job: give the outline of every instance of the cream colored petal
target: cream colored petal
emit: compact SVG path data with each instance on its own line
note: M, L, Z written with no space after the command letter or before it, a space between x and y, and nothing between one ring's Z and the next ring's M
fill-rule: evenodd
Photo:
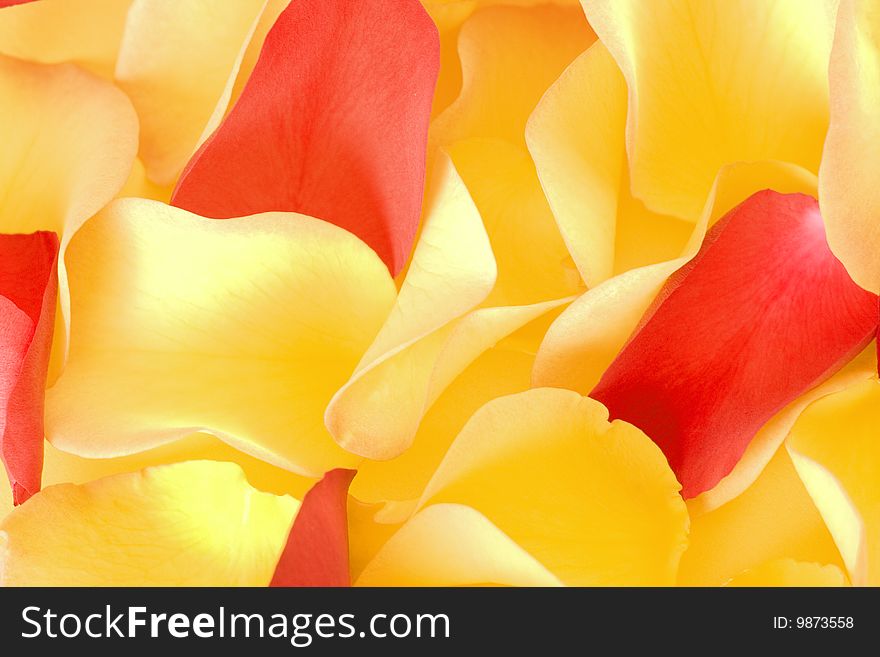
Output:
M877 427L880 420L880 382L874 377L835 394L827 396L811 404L797 421L786 443L796 468L836 542L854 585L880 585L880 490L877 485L880 474L880 443L877 439Z
M880 138L880 8L876 3L863 0L842 0L838 14L829 74L831 90L831 118L820 171L820 207L825 221L829 245L859 285L874 292L880 292L880 260L877 256L880 245L880 223L876 220L880 205L880 187L877 174L880 157L875 146Z
M462 504L474 508L563 582L576 585L652 585L673 583L686 540L688 521L678 484L659 449L634 426L621 422L607 422L607 410L599 403L570 391L545 388L499 398L481 408L459 434L426 488L419 506L423 508L442 503Z
M781 160L817 172L828 120L828 65L836 0L657 0L648 12L640 0L584 0L583 7L592 26L619 65L630 88L627 145L634 195L654 211L696 221L719 168L740 161Z
M385 267L372 250L343 229L313 218L287 213L272 213L222 221L207 219L150 200L118 199L84 226L66 253L74 305L70 358L63 374L47 395L47 436L58 448L84 456L105 457L133 454L203 429L251 455L298 473L313 476L339 466L352 466L358 459L338 448L322 424L323 411L335 391L344 383L375 336L394 302L395 289Z
M268 585L298 506L296 499L259 492L249 485L240 469L232 464L198 461L146 469L140 472L118 475L82 485L63 484L46 488L7 516L0 524L0 583L9 586L261 586Z
M133 0L127 19L115 73L116 81L132 100L140 120L140 154L150 179L160 185L172 184L204 137L210 135L223 117L242 58L267 0L241 0L217 3L213 0Z
M6 8L0 14L0 53L26 60L49 64L72 62L104 77L112 77L127 14L131 0L42 0Z
M549 89L530 117L526 133L527 142L548 200L565 241L582 277L591 287L611 276L614 263L615 228L618 208L618 192L625 159L624 133L627 107L625 80L604 45L598 41L573 62Z
M757 568L767 562L784 559L842 565L842 560L830 534L798 475L785 449L779 449L754 482L740 495L711 512L702 512L692 500L687 503L691 519L689 545L682 558L677 584L687 586L719 586L745 570Z

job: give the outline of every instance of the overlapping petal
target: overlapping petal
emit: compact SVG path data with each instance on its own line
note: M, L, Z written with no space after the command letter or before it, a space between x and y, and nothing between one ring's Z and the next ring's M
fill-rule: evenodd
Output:
M624 419L643 429L664 451L688 498L712 488L732 470L751 440L765 422L800 395L830 376L860 352L876 334L878 323L878 298L857 286L829 250L816 200L804 195L782 195L771 191L756 194L729 213L714 227L696 258L675 273L591 394L608 407L611 417Z
M350 586L350 566L347 509L349 484L357 471L337 468L325 474L323 478L311 488L305 496L289 533L285 547L276 566L270 585L274 587L312 586Z
M9 586L113 585L118 586L264 586L269 582L299 503L290 497L258 492L247 483L240 468L234 465L203 461L162 466L94 481L84 485L62 484L48 487L0 521L0 583Z
M762 568L762 564L786 560L844 566L839 553L817 509L792 464L786 449L778 450L757 478L744 492L720 507L703 513L693 501L688 501L691 523L688 548L682 557L677 583L686 586L719 586L745 571Z
M652 4L649 12L639 0L583 0L583 7L592 27L619 65L629 87L627 146L633 193L654 211L696 221L719 168L740 161L779 160L796 164L817 173L828 120L828 93L827 70L833 32L835 0L663 0Z
M261 55L235 107L184 169L172 200L175 205L206 216L225 218L277 210L301 212L334 223L359 236L378 252L394 275L404 266L411 249L419 218L424 180L428 116L439 63L437 30L417 0L398 0L390 13L382 3L335 0L302 0L290 4L280 15L265 40Z
M498 306L531 304L566 297L582 291L583 285L562 240L538 180L533 163L525 147L525 125L535 103L570 61L595 39L580 9L571 3L550 4L489 2L472 5L477 11L464 22L458 42L463 72L463 86L457 98L431 125L432 152L440 146L450 155L481 215L495 255L499 275L486 305ZM443 5L447 11L458 12L467 8L459 5Z
M441 583L553 583L548 574L565 584L672 584L687 536L687 513L678 492L679 487L658 448L637 429L622 422L608 424L606 411L599 403L567 390L538 389L493 400L476 413L460 433L422 495L420 510L386 545L392 556L379 552L377 566L368 565L358 582L370 581L374 567L390 580ZM498 548L498 562L482 557L476 545L464 541L487 540L488 549ZM464 545L451 552L454 535ZM427 547L434 541L450 550Z
M880 9L875 3L862 0L842 0L838 14L829 74L831 89L831 118L820 171L820 204L827 228L829 243L833 252L840 258L855 281L867 289L880 293L880 260L876 257L880 246L880 224L876 221L880 207L880 187L877 183L877 170L880 158L872 145L880 139Z
M205 219L157 202L122 198L87 223L71 244L67 254L74 303L70 357L63 375L47 395L47 433L54 445L84 456L105 457L130 454L204 429L252 455L296 472L313 476L357 461L333 442L322 422L325 407L369 347L394 302L396 290L386 268L371 249L349 233L329 223L300 215L273 213L225 221Z
M814 402L797 421L786 444L799 474L822 515L838 547L854 584L875 586L880 584L880 494L877 483L880 472L880 444L877 440L877 428L880 415L880 383L874 378Z
M496 264L480 215L450 160L441 153L426 203L426 221L396 303L376 339L364 355L347 384L334 396L326 411L326 423L337 442L349 451L374 459L396 458L411 445L423 416L451 382L481 354L518 329L564 303L565 299L523 306L479 307L495 286Z
M48 64L71 62L106 78L112 77L128 10L133 0L39 0L34 2L8 3L0 16L0 53L21 59Z
M57 293L58 237L52 232L39 232L30 234L0 234L0 456L8 476L14 503L21 504L40 489L43 457L44 422L43 418L44 394L53 332Z
M241 0L217 3L211 0L134 0L128 13L115 72L115 79L132 101L140 120L140 154L150 179L160 185L171 184L200 144L213 132L223 118L242 59L266 4L266 0Z

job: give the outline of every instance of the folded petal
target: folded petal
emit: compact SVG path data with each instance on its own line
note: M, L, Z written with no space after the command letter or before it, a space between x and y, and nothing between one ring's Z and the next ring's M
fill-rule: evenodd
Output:
M799 562L788 559L782 559L769 562L744 572L731 579L725 586L738 587L843 587L848 585L845 575L836 565L823 565L816 563Z
M150 179L161 185L172 183L200 144L219 124L226 109L240 64L267 0L245 0L218 3L211 0L180 1L174 0L134 0L128 13L115 73L116 81L132 100L140 120L140 155L146 166Z
M419 218L424 181L428 117L439 64L437 30L417 0L400 0L392 12L381 3L340 0L302 0L292 3L281 13L265 40L259 60L235 107L184 169L172 200L175 205L205 216L226 218L266 211L295 211L324 219L356 234L372 246L395 275L407 261Z
M278 561L270 585L274 587L322 586L350 586L349 545L347 512L348 488L355 474L356 470L336 469L329 472L309 490L303 500L290 531L286 545Z
M50 64L72 62L106 78L112 77L127 14L131 0L43 0L28 2L13 2L11 7L7 0L5 9L0 15L0 53L21 59Z
M233 464L202 461L149 468L140 472L117 475L83 485L63 484L49 487L7 516L0 524L0 583L9 586L265 586L269 582L299 503L292 498L259 492L248 484L241 470Z
M548 5L535 7L488 7L475 13L462 27L458 38L463 80L461 92L454 102L431 124L432 141L441 147L462 139L477 137L500 139L524 147L526 121L542 95L568 64L596 38L579 8Z
M532 556L477 511L469 507L457 504L437 504L428 507L416 515L390 538L366 566L356 582L356 586L459 586L476 585L541 586L560 586L559 580Z
M880 157L870 145L880 140L880 10L875 3L859 0L842 0L838 14L829 74L831 93L830 123L820 171L820 204L827 228L830 248L841 260L854 280L867 289L880 293L880 260L876 257L880 246L880 224L875 220L880 207L880 188L877 183L877 169Z
M760 427L793 400L840 369L866 346L878 329L878 298L857 286L829 250L816 201L809 196L765 191L752 196L713 227L697 257L670 279L632 337L590 394L609 408L610 415L637 425L663 449L688 498L711 488L731 471Z
M654 4L648 12L639 0L583 0L583 8L594 30L620 66L629 87L627 146L634 195L654 211L696 221L717 172L723 165L742 161L779 160L794 163L817 172L828 120L827 70L832 37L834 2L821 0L748 0L740 3L723 0L665 0Z
M545 388L499 398L487 404L474 415L456 439L425 490L419 506L424 509L439 503L471 506L564 583L576 585L672 584L686 540L688 517L678 492L679 486L658 448L640 430L623 422L608 423L606 410L597 402L570 391Z
M688 548L682 557L677 583L683 586L719 586L746 570L759 568L765 563L786 559L844 566L831 536L784 448L780 448L760 474L746 490L722 506L709 512L701 512L692 501L688 501L691 523Z
M573 62L547 91L530 117L526 132L528 146L560 231L581 275L589 286L594 286L613 275L636 267L678 257L685 246L694 226L684 221L650 212L630 192L630 183L625 164L625 121L627 113L626 81L602 42L596 42Z
M350 233L325 222L300 215L275 213L217 222L153 201L126 199L116 201L86 224L71 244L67 256L74 305L68 366L47 397L47 436L57 447L83 456L110 457L141 451L203 429L246 452L297 473L315 476L339 466L353 465L357 459L338 448L322 424L323 411L335 391L345 382L378 331L396 298L393 281L375 253Z
M357 499L367 502L379 502L417 500L458 434L473 414L482 406L495 398L529 389L533 356L525 351L497 346L486 351L470 363L458 377L448 385L421 418L410 447L393 459L381 461L366 460L358 466L358 476L352 484L352 493Z
M15 504L21 504L40 489L43 458L43 419L44 395L57 299L57 269L59 241L54 233L41 232L24 235L0 234L0 455L6 470Z
M495 284L484 305L499 306L535 304L582 293L584 286L561 237L535 172L534 164L524 147L495 139L468 139L459 141L448 147L448 151L480 214L494 254L498 270Z
M874 378L814 402L799 418L786 443L796 468L836 542L854 584L876 586L880 583L880 494L877 483L880 472L880 445L877 440L877 428L880 415L880 383Z
M469 364L504 338L568 301L564 299L530 305L474 308L486 299L495 284L496 265L481 218L450 159L441 152L434 170L424 227L395 305L382 328L348 382L332 399L324 416L328 428L339 444L349 451L373 459L394 459L410 447L426 412L448 386Z

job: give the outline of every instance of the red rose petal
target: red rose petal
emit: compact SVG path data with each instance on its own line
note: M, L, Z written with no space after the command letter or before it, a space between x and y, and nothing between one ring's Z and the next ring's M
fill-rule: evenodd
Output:
M268 211L293 211L317 217L349 230L370 245L396 275L408 258L418 224L424 183L428 120L439 66L439 42L436 28L418 0L383 2L340 0L297 0L284 10L266 38L259 60L237 104L212 136L193 157L182 174L172 198L172 204L203 216L228 218Z
M689 498L711 488L730 472L759 428L785 405L839 369L873 339L878 325L878 297L858 287L829 249L816 200L801 194L784 195L768 190L753 195L715 225L695 259L671 277L645 318L590 395L608 407L611 418L620 418L640 428L662 448L683 487L682 494Z
M308 491L294 521L284 550L277 565L270 586L275 587L287 587L350 586L349 551L347 515L348 488L357 471L344 469L333 469Z
M40 489L44 440L43 417L44 392L53 332L57 292L56 270L59 244L57 236L49 231L25 235L0 235L0 453L12 487L14 504L20 504Z

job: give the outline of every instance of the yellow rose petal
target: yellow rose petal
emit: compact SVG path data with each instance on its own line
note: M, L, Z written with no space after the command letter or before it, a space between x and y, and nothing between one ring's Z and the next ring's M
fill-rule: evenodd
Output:
M842 0L838 14L829 74L831 91L831 118L820 171L820 206L826 226L829 245L859 285L874 292L880 292L880 260L877 256L880 245L880 224L876 219L880 206L880 187L877 183L877 171L880 160L875 145L880 139L880 8L875 3L862 0Z
M356 586L461 586L468 585L559 586L559 580L535 559L490 522L487 518L472 508L456 504L438 504L426 508L415 516L393 535L366 566L355 583Z
M357 459L336 446L321 421L327 402L348 377L378 331L396 298L393 282L376 254L351 234L326 222L296 214L272 213L222 221L207 219L152 201L125 198L115 202L85 225L70 245L67 256L74 305L70 357L64 373L47 394L47 436L58 448L84 456L109 457L141 451L204 429L251 455L301 474L317 476L334 467L355 465Z
M146 469L140 472L118 475L82 485L63 484L47 487L0 522L0 584L11 586L263 586L269 583L298 507L296 499L259 492L249 485L236 465L201 461Z
M681 552L685 549L688 521L685 505L678 493L680 488L659 449L637 428L622 422L608 423L606 409L599 403L567 390L537 389L493 400L478 411L459 434L425 491L420 504L423 509L442 502L472 507L564 583L575 585L668 585L674 582Z
M877 439L877 427L880 422L880 383L875 377L835 394L827 396L811 404L796 422L786 443L796 468L836 542L854 584L880 586L880 489L877 484L880 479L880 443Z
M654 211L696 221L719 168L740 161L778 160L797 164L813 172L817 172L828 120L827 70L832 37L834 2L822 0L658 0L648 12L640 0L584 0L583 6L591 25L619 65L630 87L627 144L634 195Z
M431 124L432 142L442 146L470 137L496 138L524 146L525 123L541 96L567 65L595 39L581 10L577 7L547 5L533 8L507 7L488 7L475 13L462 27L458 39L463 81L460 96Z
M788 559L783 559L769 562L744 572L731 579L726 585L732 587L840 587L847 586L847 580L843 573L837 566L800 562Z
M532 159L523 147L495 139L470 139L457 142L448 147L448 151L480 214L491 244L498 270L496 283L484 304L488 306L524 305L566 297L582 292L584 286L570 258L537 177Z
M682 560L677 584L687 586L719 586L746 569L756 568L765 562L786 558L805 561L843 565L831 536L784 449L779 449L754 482L744 492L722 506L708 513L701 513L693 501L688 502L691 519L689 543Z
M5 8L0 15L0 53L26 60L50 64L55 63L72 62L104 77L112 77L128 10L133 0L41 0Z
M160 185L172 183L203 139L210 135L220 122L229 100L241 61L267 0L239 0L219 3L214 0L134 0L128 15L115 73L116 81L132 100L140 119L140 154L151 180Z
M528 390L533 356L521 351L495 347L487 351L471 363L443 392L423 417L410 447L394 459L383 461L366 460L358 467L358 475L352 483L351 494L361 500L375 502L417 500L457 435L470 417L484 404L497 397Z

